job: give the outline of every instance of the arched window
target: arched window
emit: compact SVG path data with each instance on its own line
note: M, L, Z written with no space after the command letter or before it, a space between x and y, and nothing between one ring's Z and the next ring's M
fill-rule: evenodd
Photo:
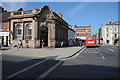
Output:
M23 26L20 25L16 26L16 39L22 39L22 27Z
M30 24L29 23L26 27L26 39L31 39L32 37L32 25Z

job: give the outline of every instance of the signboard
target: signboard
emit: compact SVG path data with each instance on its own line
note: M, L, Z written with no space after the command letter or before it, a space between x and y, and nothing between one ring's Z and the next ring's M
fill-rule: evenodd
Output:
M0 32L0 36L9 36L9 32Z

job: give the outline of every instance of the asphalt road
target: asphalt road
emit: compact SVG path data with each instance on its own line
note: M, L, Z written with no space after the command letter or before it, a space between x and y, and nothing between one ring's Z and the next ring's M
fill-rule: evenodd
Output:
M3 80L24 80L28 79L30 80L53 79L51 80L58 78L75 78L73 79L78 78L78 79L81 78L118 78L119 74L118 76L118 56L119 48L116 46L101 46L99 47L87 48L77 54L79 55L73 58L70 58L62 60L58 60L54 58L56 57L52 57L37 59L32 59L24 57L11 56L5 55L3 53L2 60L2 74Z
M86 48L84 51L80 52L80 54L76 57L72 59L65 60L65 62L57 68L45 78L118 78L119 74L118 73L118 47L116 46L100 46L102 47L90 48Z

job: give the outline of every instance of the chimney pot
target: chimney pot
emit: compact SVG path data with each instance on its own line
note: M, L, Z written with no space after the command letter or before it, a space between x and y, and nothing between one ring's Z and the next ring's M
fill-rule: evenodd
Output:
M58 13L59 17L63 18L62 17L62 14L60 13Z
M109 20L109 24L112 24L112 20Z

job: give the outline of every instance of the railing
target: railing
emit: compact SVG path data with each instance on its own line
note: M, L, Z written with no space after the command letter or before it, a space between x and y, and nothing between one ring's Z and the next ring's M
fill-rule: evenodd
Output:
M34 10L30 10L20 11L13 11L11 14L11 16L17 16L26 15L35 14L40 10L36 9L32 9Z

